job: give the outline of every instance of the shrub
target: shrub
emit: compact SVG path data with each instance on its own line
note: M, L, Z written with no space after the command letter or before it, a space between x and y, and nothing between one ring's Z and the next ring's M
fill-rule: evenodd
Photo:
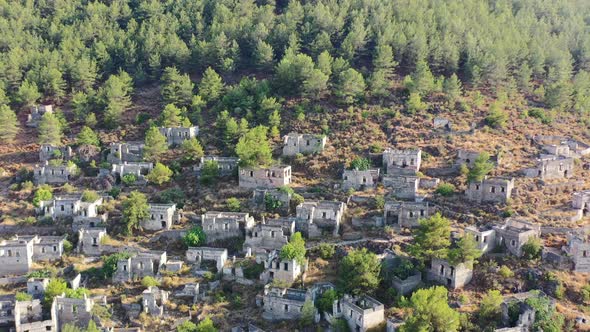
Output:
M82 195L82 198L81 198L83 202L94 202L100 198L99 194L95 191L91 190L85 190Z
M331 244L327 243L321 243L318 247L317 252L318 250L319 256L323 259L329 259L333 257L335 253L335 246Z
M200 246L206 243L206 235L202 229L203 228L196 226L198 227L194 227L189 231L187 233L183 238L182 240L184 244L188 247L195 247Z
M271 195L272 194L267 193L264 198L265 207L266 211L275 211L281 207L282 206L282 202Z
M170 168L165 165L160 163L156 163L156 164L146 177L148 181L157 185L161 185L164 183L169 182L173 174L173 172Z
M73 245L69 240L65 239L63 242L63 249L66 253L70 253L73 249Z
M149 276L144 276L141 282L142 286L146 287L160 286L160 282L153 277Z
M375 198L375 207L380 210L382 210L384 208L385 200L384 196L382 195L376 195Z
M15 295L15 300L18 301L29 301L33 299L31 295L27 293L23 292L17 292Z
M157 196L156 200L160 203L167 204L173 203L177 205L177 208L182 208L186 200L186 196L183 190L179 188L170 188L160 192Z
M43 201L49 200L53 198L52 192L52 188L48 185L41 185L36 191L32 202L34 206L39 207L39 204Z
M495 103L490 106L490 112L486 118L485 119L486 124L491 127L497 129L502 128L505 126L508 119L508 115L503 111L502 111L497 103Z
M370 161L366 158L356 157L350 164L350 168L352 169L356 169L360 171L368 170L369 169L371 165Z
M590 300L590 284L587 284L581 288L581 295L584 302L589 302Z
M226 205L229 211L235 212L239 212L241 208L241 203L238 199L234 197L229 197L231 198L226 199Z
M552 118L546 114L547 113L543 110L538 108L535 108L528 110L528 116L539 119L543 124L549 124L552 122Z
M499 270L498 272L502 277L506 278L510 278L514 276L514 272L507 266L506 265L502 265Z
M125 185L129 186L133 184L137 181L137 178L135 174L126 174L122 176L121 180Z
M450 196L455 193L456 188L455 187L453 184L447 183L442 183L437 187L435 192L440 195L443 196Z
M535 237L532 237L528 239L528 240L522 247L523 257L530 260L539 258L541 254L542 247L541 240Z

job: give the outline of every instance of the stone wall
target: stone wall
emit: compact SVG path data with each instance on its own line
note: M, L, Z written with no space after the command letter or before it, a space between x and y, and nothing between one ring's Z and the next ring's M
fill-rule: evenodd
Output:
M252 189L255 188L275 188L287 185L291 183L291 166L276 166L274 167L263 168L241 167L239 169L239 187Z

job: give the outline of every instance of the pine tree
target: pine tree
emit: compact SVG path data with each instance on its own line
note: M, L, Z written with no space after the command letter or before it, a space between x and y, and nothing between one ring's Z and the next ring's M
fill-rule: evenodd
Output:
M338 97L342 99L344 103L350 104L354 103L355 100L363 95L365 88L365 82L362 75L354 69L350 68L341 73L338 82L335 93Z
M50 112L46 112L43 116L40 122L39 127L39 144L44 144L61 145L62 131L61 125L58 119L54 114Z
M435 83L434 82L434 77L428 65L425 61L420 61L416 64L416 68L412 76L412 80L414 84L415 91L419 93L424 96L430 93L434 88Z
M2 119L0 122L0 141L8 143L12 143L14 140L19 130L19 125L18 120L15 113L6 105L0 105L0 119Z
M199 82L198 89L199 94L206 102L213 102L218 100L223 90L223 82L221 77L210 67L205 70L205 71L200 83Z
M180 74L175 67L167 67L164 71L162 78L162 87L161 92L163 100L165 104L173 104L181 107L185 107L191 105L194 85L187 74Z
M177 127L181 126L182 122L183 122L184 118L181 114L181 110L173 104L167 104L162 113L160 122L162 127Z
M41 95L38 90L37 86L35 82L31 82L25 79L18 89L17 96L17 101L25 106L34 106L37 100L41 98Z
M315 68L304 81L303 84L303 90L305 94L313 99L320 99L324 95L327 90L327 85L329 77L320 70Z
M133 230L138 229L141 221L146 220L149 216L149 207L148 203L147 198L143 193L137 191L133 191L122 203L122 219L125 226L125 231L127 234L131 234Z
M168 149L167 141L165 136L161 134L157 127L152 127L147 130L145 140L144 153L144 157L148 160L155 161L159 160L160 156Z
M236 146L236 154L240 157L241 163L245 166L256 166L269 164L272 160L272 151L267 136L268 128L263 126L259 126L251 129L247 134L240 138Z
M268 68L272 67L273 61L274 53L273 49L271 45L261 40L259 40L256 46L256 49L254 55L255 60L257 65L261 68Z
M462 92L462 88L461 83L458 78L456 74L452 74L452 75L444 80L443 86L443 90L446 96L447 101L451 103L455 103L458 98L459 98Z
M181 147L183 154L183 159L189 162L195 162L199 161L204 154L203 148L197 139L194 137L183 141Z
M157 185L160 185L164 183L169 182L173 174L172 170L163 164L158 162L159 163L156 163L154 167L149 173L146 177L148 181Z
M92 129L86 126L84 126L81 130L77 137L77 144L82 145L91 145L99 147L100 143L98 136Z

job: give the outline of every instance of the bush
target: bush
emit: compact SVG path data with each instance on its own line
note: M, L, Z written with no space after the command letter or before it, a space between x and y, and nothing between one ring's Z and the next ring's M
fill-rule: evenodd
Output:
M157 185L161 185L164 183L169 182L173 174L173 172L170 168L165 165L160 163L156 163L156 164L146 177L148 181Z
M590 284L587 284L581 288L581 295L584 302L589 302L590 300Z
M126 174L122 176L121 180L125 185L129 186L133 184L137 181L137 178L135 174Z
M94 202L100 198L99 194L95 191L91 190L85 190L82 195L82 198L81 198L83 202Z
M488 115L485 119L486 124L491 127L497 129L502 128L505 126L508 119L508 116L504 111L500 110L499 106L497 104L493 104L490 108L490 112Z
M528 239L528 240L522 247L523 257L530 260L539 258L541 254L542 248L541 240L535 237L532 237Z
M375 198L375 208L381 210L384 208L385 200L384 196L382 195L376 195Z
M73 245L69 240L65 239L63 242L63 249L66 253L70 253L73 249Z
M159 193L156 198L157 202L165 204L169 204L173 203L176 204L177 208L181 209L184 205L186 198L184 191L179 188L169 188Z
M510 278L514 276L514 272L507 266L506 265L502 265L499 270L498 273L504 278Z
M52 199L53 195L52 194L52 188L48 185L41 185L36 191L34 195L33 200L32 202L34 206L39 207L39 206L42 201L46 201Z
M362 171L368 170L371 166L371 165L370 161L366 158L356 157L350 164L350 168L354 170L355 169Z
M15 295L15 300L18 301L29 301L33 299L31 295L27 293L23 292L17 292Z
M538 119L544 124L549 124L552 122L552 118L546 114L546 112L542 109L537 108L533 108L533 109L528 110L528 116Z
M335 246L331 244L327 243L320 243L317 249L319 256L323 259L329 259L333 257L335 253Z
M282 206L282 202L271 195L272 194L267 193L264 198L265 207L266 211L275 211L281 207Z
M226 205L229 211L234 212L239 212L241 208L241 203L237 198L233 197L226 199Z
M160 286L160 282L153 277L149 276L145 276L145 278L144 276L141 283L142 285L143 286L147 288L147 287Z
M182 240L184 244L188 247L195 247L203 245L206 243L206 235L202 229L201 227L193 227L183 238Z
M447 183L442 183L437 187L435 192L440 195L445 197L450 196L455 193L456 188L455 187L453 184Z

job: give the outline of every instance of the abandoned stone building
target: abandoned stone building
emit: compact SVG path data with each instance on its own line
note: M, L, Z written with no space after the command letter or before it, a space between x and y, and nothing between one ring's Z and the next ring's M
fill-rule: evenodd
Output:
M116 176L121 177L128 174L134 174L138 180L142 180L153 168L153 163L149 162L124 162L119 164L112 164L111 173Z
M319 153L323 151L325 147L327 139L325 135L307 134L301 134L292 132L288 134L283 137L283 144L282 156L294 156L298 154L308 154Z
M505 248L512 254L518 257L522 257L522 247L529 239L534 237L539 238L540 236L540 225L534 224L527 220L522 218L508 218L504 225L497 226L493 227L496 232L496 238L497 244Z
M417 198L420 182L420 178L415 176L395 175L385 175L383 178L383 184L386 188L390 190L390 194L395 197L399 199L404 199L413 200Z
M143 155L144 143L139 141L137 142L117 142L109 144L109 152L107 156L107 162L114 164L119 164L125 162L139 162L143 160Z
M48 278L29 278L27 281L27 293L36 299L42 299L46 288L49 283L50 279Z
M262 296L263 312L262 317L267 320L275 321L280 320L296 320L300 318L303 305L307 301L314 301L311 295L306 289L298 289L286 288L272 287L271 284L267 284L264 289L264 295Z
M14 240L20 240L31 241L33 244L33 261L51 261L60 259L64 252L63 244L66 236L46 236L28 235L26 236L16 236Z
M465 165L471 167L474 165L475 161L480 155L482 152L478 151L463 149L457 149L457 155L455 161L455 166ZM489 161L496 165L500 164L499 155L490 155L490 159Z
M127 282L136 279L140 279L146 276L156 276L166 263L167 261L166 251L150 251L148 252L144 252L133 254L128 258L120 259L117 263L117 268L112 278L113 282L118 283Z
M258 210L272 212L277 212L283 214L288 214L290 211L290 204L292 196L290 192L283 190L279 188L257 188L253 190L251 204L253 208Z
M107 236L107 232L106 228L100 227L96 227L98 228L80 229L78 232L78 245L77 249L79 253L90 256L98 256L102 254L102 249L103 245L102 243L103 239Z
M57 146L50 144L41 144L39 151L39 159L42 163L51 159L58 159L69 160L73 157L73 153L71 147L67 146Z
M34 251L33 249L34 241L31 239L18 239L2 240L0 242L0 264L3 268L0 271L0 276L13 275L20 275L28 273L33 262L33 255Z
M55 319L53 319L54 314L52 309L52 318L44 320L41 301L38 299L34 299L29 301L16 301L14 309L15 332L30 332L53 331L58 331Z
M590 272L590 240L587 228L581 228L568 233L567 244L560 248L548 247L543 248L542 258L546 262L550 263L559 269L570 270L583 273Z
M574 174L574 158L551 156L547 156L545 155L538 159L535 167L531 168L525 169L525 176L530 177L536 177L544 180L568 178L572 177Z
M295 221L290 218L281 218L277 219L267 220L255 225L251 230L246 231L246 235L243 247L244 251L248 251L249 248L251 252L278 250L288 243L290 237L295 231Z
M465 228L465 234L469 234L472 235L477 244L478 249L482 251L484 254L489 252L493 250L496 246L496 231L490 227L486 227L478 228L471 226Z
M355 297L348 295L343 295L345 296L341 299L334 301L332 310L335 318L343 318L348 324L350 331L354 331L365 332L382 324L385 320L385 308L383 304L371 297L367 296Z
M270 253L264 261L264 270L260 277L260 278L265 284L273 281L277 281L288 284L294 283L305 271L305 265L298 262L294 259L290 260L282 259L281 260L278 249Z
M168 300L169 292L162 290L155 286L151 286L142 292L142 308L143 312L151 316L160 316L164 315L164 307Z
M246 232L254 227L255 223L254 218L247 213L231 212L224 212L210 211L201 215L201 226L206 235L207 243L211 243L220 240L228 239L232 238L243 237Z
M566 136L559 136L540 135L532 137L532 143L537 145L547 153L552 155L559 156L577 158L590 154L590 147L589 145Z
M93 318L92 309L96 303L93 299L84 294L83 297L78 299L74 298L69 298L64 295L55 297L54 300L55 312L55 322L60 332L65 324L72 324L81 328L87 328L89 321Z
M323 231L328 232L335 236L338 235L340 227L346 208L346 203L335 201L308 201L301 204L296 207L296 230L301 232L310 238L316 238L321 236Z
M0 295L0 328L5 327L7 328L12 326L14 323L15 315L14 317L15 301L15 296L11 294L12 295Z
M186 258L188 262L198 265L205 261L214 261L218 272L222 271L224 265L228 258L228 253L227 249L223 248L199 247L189 247L186 253Z
M582 217L590 215L590 190L586 190L584 191L576 192L573 194L572 205L573 209L579 210L579 215L580 213L579 219L583 218Z
M447 131L452 131L452 123L449 119L438 117L437 117L433 119L433 128L436 129L443 129Z
M279 165L280 166L263 167L259 168L249 167L239 167L239 187L252 189L255 188L276 188L288 185L291 183L291 166Z
M433 208L431 208L428 202L411 202L397 201L386 201L384 207L384 225L390 225L401 228L409 228L418 226L418 221L429 217L432 213Z
M76 167L75 165L66 164L64 165L50 165L47 161L42 165L37 165L34 167L33 176L35 184L40 185L44 184L55 185L61 185L69 183L71 177L75 175Z
M200 176L200 173L204 164L209 161L213 161L217 163L219 171L219 176L231 176L237 174L238 164L240 159L236 157L225 157L219 156L210 155L201 157L200 162L196 165L195 165L194 169Z
M419 171L421 164L421 149L410 149L404 150L388 148L383 153L383 166L386 170L387 174L398 175L415 175Z
M37 105L30 108L30 112L27 116L26 126L37 128L42 118L45 113L53 113L53 109L52 105Z
M50 200L46 201L42 201L39 205L38 212L45 217L50 217L54 219L71 217L74 218L76 217L89 218L99 217L99 208L103 203L103 198L101 197L92 202L86 202L82 200L82 194L69 194L63 195L56 196Z
M380 169L370 169L368 170L344 170L342 178L343 178L343 182L342 187L345 190L353 189L356 190L362 190L372 188L376 186L379 180L380 173Z
M470 182L465 192L467 199L478 202L503 203L510 199L514 188L514 178L494 177L489 178L487 177L481 181Z
M161 127L159 129L161 134L165 136L167 140L168 146L180 145L186 140L193 138L197 136L199 132L199 126L193 126L191 127L173 127L169 128Z
M149 217L145 220L141 221L140 224L143 229L153 231L165 229L170 229L172 225L179 222L180 218L180 214L177 210L175 204L161 204L149 203Z
M533 291L511 294L505 296L501 305L501 319L500 326L502 329L495 330L498 331L508 332L519 331L531 331L536 318L535 309L526 303L526 300L530 298L538 298L543 297L548 298L546 294L539 290L533 290ZM555 308L555 300L549 298L551 307ZM516 322L512 323L515 317L517 317Z
M461 288L468 284L471 280L473 275L473 269L468 267L466 263L461 263L453 265L446 260L434 258L431 263L430 269L427 272L427 279L433 281L437 282L453 289Z

